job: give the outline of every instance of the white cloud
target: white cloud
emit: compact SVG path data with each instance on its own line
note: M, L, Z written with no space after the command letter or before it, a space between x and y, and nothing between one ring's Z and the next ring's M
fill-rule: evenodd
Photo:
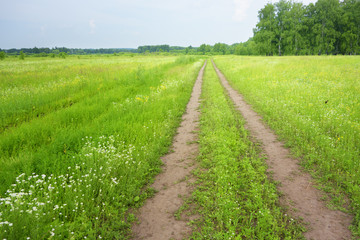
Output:
M247 10L249 9L250 5L250 4L252 0L233 0L233 1L235 5L235 12L233 18L235 21L239 21L240 22L246 18L247 16Z
M95 20L91 19L93 20L89 20L90 33L93 34L95 34L96 24L95 25Z

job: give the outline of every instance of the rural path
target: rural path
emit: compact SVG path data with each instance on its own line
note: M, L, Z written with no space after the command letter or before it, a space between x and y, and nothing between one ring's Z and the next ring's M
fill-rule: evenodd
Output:
M281 142L277 140L277 136L264 124L261 118L256 112L252 110L251 106L244 101L242 96L230 86L224 75L220 71L213 62L214 67L222 84L227 91L231 99L246 121L245 127L249 130L252 136L256 138L262 145L264 152L267 156L267 164L274 180L280 182L278 189L283 195L280 200L282 204L289 207L290 213L294 216L303 218L305 223L309 223L308 230L304 234L307 239L322 240L330 240L351 239L351 231L347 228L351 225L352 218L348 215L340 211L332 210L328 209L325 202L321 200L322 192L314 187L311 176L301 170L297 160L290 157L290 152Z
M172 148L173 151L162 158L164 165L162 173L157 176L152 187L158 191L155 196L147 200L144 205L139 211L138 216L139 223L133 226L134 239L158 240L179 239L183 239L191 234L191 228L187 225L188 219L183 219L177 220L174 215L178 209L182 206L183 202L182 197L190 196L192 188L188 185L191 180L191 172L195 167L195 159L198 153L197 135L196 131L198 127L199 114L199 101L201 92L202 80L206 61L198 74L197 79L193 88L192 95L186 109L186 113L182 116L182 122L180 126L177 130L177 134L174 138Z

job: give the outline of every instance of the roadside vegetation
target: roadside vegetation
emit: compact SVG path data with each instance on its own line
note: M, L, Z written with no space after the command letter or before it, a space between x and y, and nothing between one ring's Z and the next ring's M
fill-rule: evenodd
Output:
M203 61L196 58L177 59L173 57L126 57L94 58L83 59L29 59L22 61L5 60L0 63L1 106L0 159L0 239L101 239L123 239L128 237L134 216L128 212L128 208L138 206L144 199L153 194L152 190L144 188L160 170L161 163L160 156L167 152L176 129L190 97L192 87Z
M360 165L360 84L360 64L359 57L278 57L269 58L261 57L216 57L215 61L217 65L225 75L233 87L243 95L248 103L252 105L256 111L260 113L269 126L287 143L295 156L300 158L302 165L319 181L320 187L329 194L324 199L330 200L331 206L344 210L348 209L355 217L351 228L355 237L360 237L360 174L358 170ZM351 202L345 201L347 196Z
M248 133L243 127L244 121L223 89L211 64L208 64L204 75L201 108L200 133L199 137L200 151L199 159L200 166L196 173L198 180L190 202L194 203L199 206L200 220L195 223L196 230L190 239L302 239L302 228L289 216L284 214L284 210L279 205L279 198L275 183L268 179L264 159L259 156L259 147L249 139Z

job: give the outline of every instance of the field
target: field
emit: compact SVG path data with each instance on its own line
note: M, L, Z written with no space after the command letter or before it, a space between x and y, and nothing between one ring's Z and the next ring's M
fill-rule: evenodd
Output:
M340 57L275 57L271 58L253 57L218 57L214 60L235 89L242 93L245 98L264 118L267 123L286 143L291 149L294 155L300 157L303 166L310 171L319 182L319 187L329 194L323 198L329 198L334 208L342 208L349 203L342 196L347 196L350 200L350 210L355 216L354 224L351 229L360 237L360 174L358 170L360 165L360 57Z
M1 102L0 171L0 219L1 225L0 238L13 239L74 238L121 238L126 236L132 216L127 213L128 208L133 206L152 193L151 188L144 192L140 191L160 169L161 164L159 157L166 152L183 113L201 63L194 58L154 57L145 57L123 58L112 57L108 58L98 58L55 60L4 61L0 63Z
M145 200L158 192L149 186L161 169L162 164L160 157L167 153L191 95L193 85L205 59L196 57L152 56L71 56L65 59L28 58L24 61L9 58L0 63L0 239L127 239L131 237L131 226L137 220L132 209L140 208ZM301 165L312 174L318 185L325 193L322 199L332 208L340 209L355 216L351 229L354 237L360 237L360 89L360 57L251 57L217 56L213 59L234 89L238 90L286 144L294 156L301 160ZM196 179L193 192L177 214L190 209L201 218L191 222L194 229L191 239L233 239L240 237L247 239L302 239L306 226L298 219L294 219L279 202L280 195L277 189L277 183L269 178L265 161L258 146L244 127L244 121L221 85L212 66L208 63L203 77L200 124L198 166L194 172Z

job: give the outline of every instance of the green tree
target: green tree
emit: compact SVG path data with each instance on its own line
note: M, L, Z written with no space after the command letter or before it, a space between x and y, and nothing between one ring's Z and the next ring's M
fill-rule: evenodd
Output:
M249 40L243 43L236 44L234 54L239 55L258 55L258 53L256 49L256 44L253 38L249 38Z
M186 49L185 47L185 53L188 54L189 54L190 48L191 47L187 47Z
M343 28L341 39L341 52L344 54L356 55L360 53L360 47L359 43L360 37L360 1L356 0L344 0L342 3L342 7L344 11L343 17L341 17Z
M0 60L1 60L5 59L6 55L6 53L4 51L0 51Z
M53 49L55 50L52 50L52 53L56 55L57 55L61 52L57 49Z
M306 43L304 35L306 34L306 28L304 24L303 24L305 16L305 8L302 3L296 3L290 2L291 7L287 13L285 20L284 18L285 29L283 41L283 50L284 54L289 55L298 55L302 53L304 48L306 48Z
M212 46L210 45L206 45L206 50L204 51L208 54L211 54L212 50Z
M63 52L60 52L59 55L59 57L65 59L67 57L67 53Z
M284 44L283 42L287 35L289 35L288 28L289 30L290 14L289 14L291 7L291 2L289 2L285 0L280 0L279 2L275 3L276 15L275 19L276 23L275 34L276 35L275 40L276 38L277 51L279 56L283 55L284 49Z
M200 45L200 47L196 50L199 52L203 54L204 56L205 54L207 49L206 44L204 44Z
M316 49L318 54L329 54L334 53L335 47L335 43L340 34L337 27L341 16L341 12L339 0L318 0L315 5L316 11L316 18L315 23L313 29L315 35L316 45Z
M275 6L271 3L267 3L264 8L259 11L258 14L259 21L256 26L254 30L254 40L258 49L259 54L269 55L273 55L274 54L276 45L275 44L275 30L276 26L275 17L276 17L275 10Z
M314 26L316 22L316 17L317 11L315 5L311 2L309 5L305 7L305 11L303 21L303 26L304 34L303 32L304 41L304 45L305 43L304 50L301 52L304 54L308 54L310 55L317 54L316 39L316 35L314 31Z
M235 50L235 54L238 55L248 55L248 53L247 48L246 48L244 43L240 43L236 45Z
M20 60L24 60L25 59L25 55L23 51L20 51Z
M216 43L213 48L213 52L225 55L225 54L227 51L227 45L223 43Z

